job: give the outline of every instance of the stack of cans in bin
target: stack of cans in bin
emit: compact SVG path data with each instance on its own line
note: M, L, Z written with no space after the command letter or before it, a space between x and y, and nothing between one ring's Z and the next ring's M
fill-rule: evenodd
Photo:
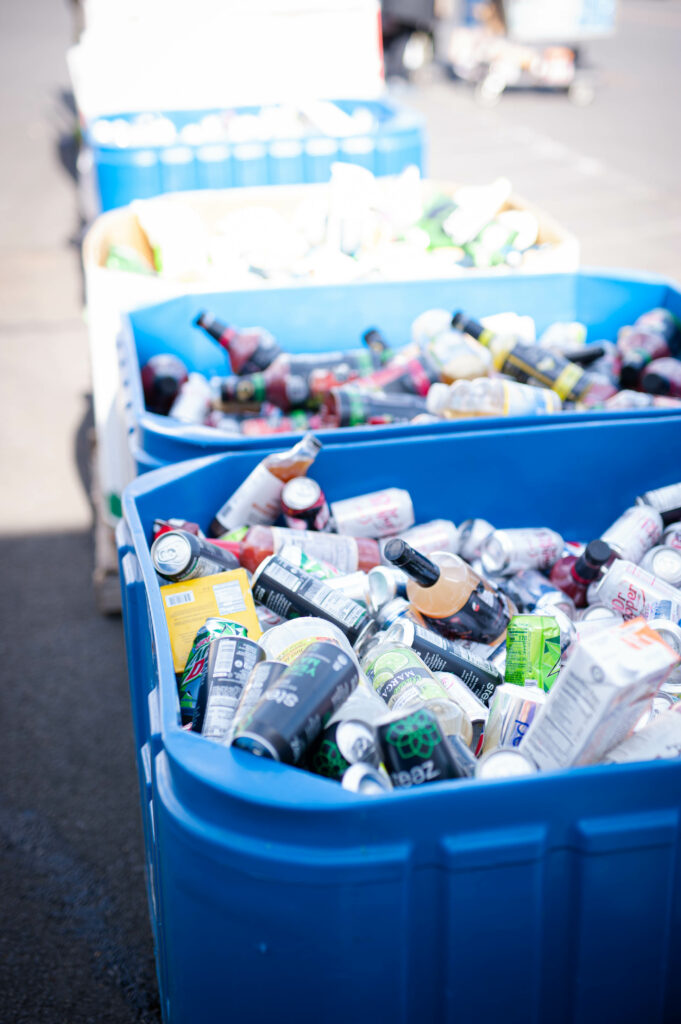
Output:
M584 765L681 756L681 482L642 495L588 544L565 538L545 524L503 530L479 518L456 524L445 518L416 525L412 495L397 486L328 503L312 472L322 445L309 433L292 450L268 454L217 510L206 536L198 524L175 519L157 521L151 557L167 597L189 609L195 604L192 587L211 586L221 595L221 614L195 621L196 635L178 674L180 713L186 728L209 740L325 776L356 792L376 793L450 780L501 779ZM248 581L237 595L236 580L246 575Z
M201 423L233 435L260 436L275 433L403 422L424 423L475 416L540 416L565 410L622 409L660 407L681 409L681 330L675 317L666 309L650 310L619 331L617 341L603 339L586 344L587 328L580 323L554 323L537 338L532 318L503 315L480 323L462 314L434 308L418 316L411 326L412 344L394 350L376 327L363 334L364 346L336 352L284 353L270 332L260 327L241 329L223 322L206 310L194 321L229 357L232 374L209 379L189 370L177 357L166 354L155 355L141 370L147 408L185 423Z

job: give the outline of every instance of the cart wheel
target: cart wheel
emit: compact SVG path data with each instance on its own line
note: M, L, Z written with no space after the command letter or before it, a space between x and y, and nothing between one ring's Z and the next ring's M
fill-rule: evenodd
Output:
M585 107L590 105L594 101L596 94L595 84L590 79L578 77L573 81L568 90L568 97L573 104L579 107Z
M490 73L476 85L474 96L477 102L484 107L491 108L497 105L506 86L505 80L500 76L493 73Z

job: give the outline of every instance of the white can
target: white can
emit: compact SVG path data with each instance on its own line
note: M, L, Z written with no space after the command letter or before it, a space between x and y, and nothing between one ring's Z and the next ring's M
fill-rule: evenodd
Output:
M653 508L643 505L637 505L629 508L602 534L601 539L608 544L620 558L636 563L640 562L646 552L658 542L662 536L663 526L662 516Z
M655 606L662 602L668 602L668 617L677 621L681 618L681 591L629 561L617 559L602 578L589 586L587 593L589 604L598 603L604 604L618 613L626 620L642 615L645 619L653 616Z
M387 489L335 502L330 505L331 514L338 533L358 537L380 538L398 534L412 526L415 521L413 505L409 491L397 488Z

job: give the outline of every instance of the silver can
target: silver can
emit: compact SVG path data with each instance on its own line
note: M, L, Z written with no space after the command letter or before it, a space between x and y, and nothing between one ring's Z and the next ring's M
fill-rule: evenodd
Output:
M638 564L649 549L658 543L662 535L663 525L662 517L657 510L646 505L636 505L629 508L602 534L601 539L609 545L620 558Z
M379 769L362 762L358 762L349 766L343 775L341 784L344 789L363 795L376 795L393 790L392 784L386 774Z
M663 544L676 550L681 551L681 524L675 523L665 529L663 536Z
M375 613L396 597L406 597L406 586L409 578L406 573L394 566L377 566L370 569L367 575L368 579L369 605L371 611Z
M181 582L204 576L216 574L238 568L239 562L235 555L223 548L183 530L172 530L159 535L153 542L150 553L154 568L164 581Z
M516 747L520 745L539 708L547 700L547 694L537 686L526 685L522 687L512 683L506 683L497 688L490 704L489 716L483 738L482 752L485 753L498 747Z
M324 581L332 590L340 590L344 596L364 605L369 606L371 598L367 573L359 570L353 573L329 578Z
M660 513L665 524L675 522L681 518L681 483L676 483L647 492L636 498L637 504L651 507Z
M648 621L649 626L657 632L668 646L677 653L681 655L681 628L677 622L664 618L656 617ZM661 687L661 692L675 696L681 694L681 665L678 665L667 677Z
M604 621L607 625L607 619L611 621L612 625L620 624L623 620L622 616L616 611L607 605L602 603L594 603L581 610L578 615L578 622Z
M458 532L458 554L469 563L479 556L483 544L488 535L494 531L494 527L488 522L483 519L468 519L460 524Z
M513 748L500 748L485 755L478 763L475 773L475 779L497 780L535 775L538 771L536 765L520 751Z
M667 545L659 545L650 549L639 562L641 568L646 569L658 578L664 580L677 588L681 587L681 551Z
M434 673L446 690L449 697L462 707L471 722L472 728L472 739L470 745L471 750L477 752L481 744L481 740L489 715L489 710L485 705L469 688L459 677L452 673L443 671Z
M485 573L511 575L523 569L548 569L561 557L564 547L564 540L555 530L541 528L495 530L485 540L480 556Z

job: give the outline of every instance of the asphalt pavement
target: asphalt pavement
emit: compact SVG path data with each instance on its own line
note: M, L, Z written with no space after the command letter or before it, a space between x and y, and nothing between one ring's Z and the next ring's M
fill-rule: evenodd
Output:
M155 1024L160 1018L144 879L142 838L121 620L98 615L90 582L93 566L92 517L89 495L88 438L91 425L89 363L78 248L80 233L73 173L75 157L74 121L64 54L72 38L71 11L66 1L32 0L0 7L0 128L4 155L0 165L0 406L3 416L0 552L3 573L0 648L3 669L0 816L0 1022L130 1024ZM480 110L467 87L433 72L399 91L402 99L423 112L431 138L429 165L431 176L471 183L508 175L517 191L543 207L581 239L583 263L657 271L681 279L681 190L678 175L681 141L676 126L681 67L678 58L681 0L623 0L617 35L586 48L597 75L597 100L587 109L574 108L565 97L536 92L508 93L494 110Z

